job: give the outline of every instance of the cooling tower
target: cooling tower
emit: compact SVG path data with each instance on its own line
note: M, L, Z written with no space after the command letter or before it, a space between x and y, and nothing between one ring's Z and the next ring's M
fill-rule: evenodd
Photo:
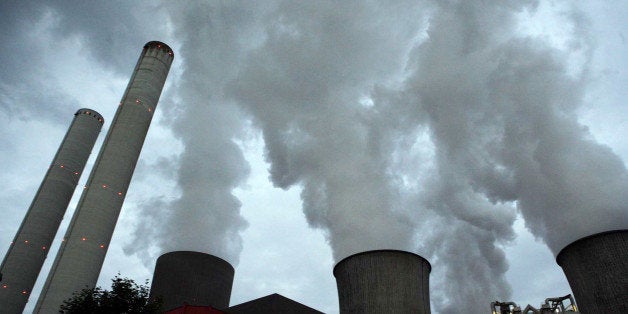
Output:
M103 124L103 117L95 111L90 109L81 109L76 112L73 120L41 184L11 245L0 268L0 307L2 313L22 313L48 252L93 147Z
M173 59L173 51L162 42L151 41L145 45L120 103L84 190L75 213L71 221L35 309L35 313L56 313L63 301L71 297L73 293L85 288L93 288L97 281L121 208L158 101Z
M177 251L164 254L157 259L150 292L152 299L161 297L163 302L162 309L168 310L184 305L182 304L209 306L220 309L226 309L229 305L234 275L234 268L227 262L217 257L205 253L186 251Z
M340 313L430 313L429 288L429 275L432 267L427 260L418 255L404 251L390 250L378 250L359 253L348 257L340 261L334 268L333 273L336 278L339 298Z
M560 251L556 258L557 262L563 269L574 295L579 310L583 313L628 313L628 230L617 230L592 235L578 240L568 245Z

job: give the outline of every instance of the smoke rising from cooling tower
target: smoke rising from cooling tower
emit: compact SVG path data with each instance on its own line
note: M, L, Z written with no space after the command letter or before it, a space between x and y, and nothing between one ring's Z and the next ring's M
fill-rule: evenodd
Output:
M151 261L159 257L150 253L149 248L156 245L161 253L172 251L191 251L206 252L226 260L236 266L242 247L240 232L248 225L239 212L242 203L232 194L233 189L242 183L249 175L249 167L236 141L244 137L244 122L241 118L241 111L225 99L221 91L226 81L235 75L241 50L239 36L244 36L249 29L245 26L225 29L226 24L238 19L239 14L251 14L256 4L247 4L244 9L233 3L221 5L215 11L211 3L197 3L181 6L171 3L165 3L173 18L179 26L175 31L182 44L178 49L184 53L186 64L175 101L175 108L163 108L178 118L172 122L175 135L182 141L185 147L179 158L171 163L175 165L180 196L174 200L165 200L158 197L142 207L147 218L135 233L134 241L123 249L128 253L141 253L146 261ZM222 27L209 27L207 20ZM203 30L191 32L188 30L199 27ZM187 232L179 232L183 227Z
M459 304L480 305L470 297L475 289L468 284L475 281L461 270L464 266L459 256L486 257L482 276L488 279L495 270L502 273L507 269L500 249L486 245L509 239L511 232L512 213L504 204L514 202L533 234L547 243L555 254L568 243L583 236L606 230L619 229L628 224L625 193L619 192L628 188L625 165L610 149L593 141L586 128L578 123L576 112L583 99L583 91L589 79L585 62L582 71L574 74L565 62L572 52L555 49L539 39L513 36L516 26L516 13L524 9L533 9L533 2L465 2L436 5L427 33L428 39L416 47L411 59L412 73L401 89L381 91L376 97L375 106L382 104L381 111L393 121L404 121L409 129L418 124L428 127L435 150L435 168L420 197L422 204L441 216L456 220L461 227L451 239L463 243L471 234L478 246L461 246L449 241L435 250L436 257L447 258L446 281L454 280L444 295L454 296L457 291L465 291ZM581 50L573 52L589 56L591 47L586 33L573 33L573 40ZM579 14L574 14L571 21L577 31L587 30ZM443 312L455 311L453 304L436 306ZM452 231L443 231L439 236L449 237ZM486 295L475 288L476 296Z
M231 192L246 179L249 169L236 142L245 139L248 120L263 133L271 182L283 189L302 187L303 209L311 226L324 230L337 260L358 251L382 248L413 250L433 262L434 306L439 313L451 313L462 307L472 312L485 311L487 299L509 299L510 287L503 276L508 268L502 246L514 237L512 226L518 210L526 220L526 226L556 252L571 241L595 232L626 227L625 203L626 173L624 163L608 148L595 142L576 115L589 79L587 66L592 48L585 21L576 11L566 16L574 31L570 34L572 45L558 50L542 38L527 37L517 31L519 14L536 9L537 1L500 1L400 2L396 5L336 3L298 3L277 1L251 4L197 4L188 8L170 7L186 68L181 85L174 129L186 147L180 158L178 181L182 196L174 201L156 201L162 213L136 232L136 241L126 252L137 252L155 235L162 251L177 249L209 252L236 264L242 245L239 233L247 225L239 213L240 203ZM574 53L585 58L575 71L566 64ZM146 205L145 212L154 212L154 204ZM185 225L186 233L174 232ZM552 224L561 216L561 226Z
M627 197L621 191L628 187L625 165L609 148L595 142L585 127L578 123L576 111L582 102L584 88L588 80L586 62L581 73L573 74L563 59L569 57L569 51L555 50L539 39L514 37L516 5L496 3L478 5L466 3L439 6L439 14L432 17L428 40L418 46L413 57L414 71L400 92L405 98L389 106L413 106L407 109L415 112L417 122L429 126L436 151L436 164L440 175L431 183L426 200L434 198L444 201L443 194L450 198L467 194L479 195L493 203L514 201L526 220L526 225L537 236L543 239L555 253L576 238L599 231L618 229L628 223L625 207ZM574 33L573 40L581 50L576 52L589 56L591 47L586 34ZM578 30L587 29L580 16L574 14L572 21ZM555 217L563 217L564 229L554 225ZM479 225L479 221L464 219Z

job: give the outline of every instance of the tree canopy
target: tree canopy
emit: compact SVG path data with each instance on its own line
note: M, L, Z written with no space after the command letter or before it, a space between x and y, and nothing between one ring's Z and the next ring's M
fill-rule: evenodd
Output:
M110 292L99 287L91 289L84 289L73 294L71 298L67 300L61 305L59 313L68 314L83 314L87 313L100 314L115 314L119 313L134 314L145 314L160 313L161 300L149 300L149 293L148 280L142 285L129 278L120 278L119 275L113 278Z

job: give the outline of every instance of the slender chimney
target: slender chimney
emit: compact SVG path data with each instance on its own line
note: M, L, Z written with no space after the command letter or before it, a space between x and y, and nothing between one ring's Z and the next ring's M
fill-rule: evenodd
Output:
M164 254L157 259L150 292L150 299L162 298L162 310L166 311L186 304L190 305L209 306L219 309L226 309L229 305L234 275L234 268L227 262L217 257L204 253L188 251L177 251Z
M429 275L431 271L431 265L427 260L418 255L409 252L393 250L376 250L359 253L348 257L340 261L334 268L333 273L336 278L339 298L340 313L417 313L421 314L430 313L429 288Z
M80 109L75 113L74 118L52 162L0 267L0 308L3 313L22 313L44 262L52 242L58 229L102 126L104 121L101 115L92 109Z
M85 288L93 288L96 284L128 188L144 141L173 59L173 51L165 44L154 40L145 45L113 120L89 178L86 188L83 193L36 306L35 313L56 313L63 301L71 297L73 293Z
M560 251L556 258L557 262L563 269L574 295L577 304L581 313L628 313L628 229L600 233L582 238L568 245Z

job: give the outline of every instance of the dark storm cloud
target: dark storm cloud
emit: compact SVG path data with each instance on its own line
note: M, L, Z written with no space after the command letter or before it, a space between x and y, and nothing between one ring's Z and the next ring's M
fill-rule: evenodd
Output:
M19 1L3 1L0 5L0 26L2 30L0 37L2 44L0 48L0 69L3 74L0 80L0 110L7 116L26 120L34 109L48 103L58 104L61 106L53 106L44 114L40 115L40 119L51 120L60 123L65 115L60 108L64 107L63 100L68 98L63 93L56 91L53 84L46 84L41 81L41 77L48 74L41 70L44 64L42 55L49 48L38 40L36 32L38 26L45 22L46 9L33 2Z
M24 69L29 67L31 61L29 57L32 47L29 47L29 42L24 40L30 26L36 24L45 12L43 8L27 1L4 1L0 3L0 11L2 15L2 19L0 19L0 26L2 30L0 33L0 39L2 43L0 47L0 68L4 74L2 79L23 79Z
M54 15L55 22L51 28L52 34L60 37L79 36L83 44L80 48L106 67L113 69L121 75L128 75L133 67L137 57L137 51L128 47L136 47L150 40L159 40L150 36L156 33L161 33L167 23L163 15L158 12L159 7L148 2L141 6L131 1L44 1L36 5L44 8Z
M113 71L121 75L129 75L137 56L137 51L127 47L136 47L151 39L151 35L162 31L166 23L162 15L158 14L158 7L150 6L138 7L136 3L124 1L110 2L60 1L3 1L0 8L2 32L0 38L3 44L0 48L0 68L3 74L0 86L2 110L9 115L24 119L32 111L45 107L47 112L40 119L50 119L56 122L62 122L68 111L72 111L84 106L79 99L74 98L62 91L61 84L49 70L52 62L59 64L71 62L69 56L62 53L73 50L83 54L88 59L97 60L103 68ZM147 23L153 23L153 28L142 27Z

